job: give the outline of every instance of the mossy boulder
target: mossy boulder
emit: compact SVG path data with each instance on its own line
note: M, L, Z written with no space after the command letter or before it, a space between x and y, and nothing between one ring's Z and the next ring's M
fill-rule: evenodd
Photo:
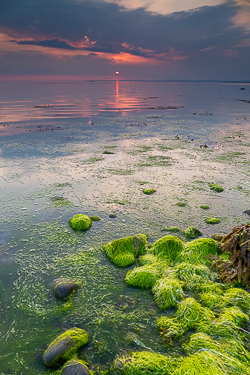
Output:
M209 217L205 219L205 222L208 224L216 224L220 222L220 219L211 217Z
M209 264L210 262L207 258L212 255L217 255L218 249L218 245L216 241L210 238L199 238L201 239L196 239L190 242L185 245L185 248L181 254L181 256L182 260L189 263L198 264Z
M171 262L178 260L179 257L184 248L184 244L182 242L178 237L171 235L167 235L158 240L152 245L152 250L151 248L152 253L156 255L161 258L163 258Z
M79 348L87 344L89 340L88 334L85 330L78 328L74 327L60 335L51 343L44 353L43 358L43 362L46 367L59 367L74 356L75 356Z
M188 227L188 228L184 230L184 234L186 238L191 239L197 238L198 237L202 235L202 232L200 230L193 226L192 226Z
M72 228L76 230L80 230L80 231L89 229L92 223L90 218L86 215L82 214L78 214L74 216L69 220L69 222Z
M69 361L63 366L63 367L60 373L60 375L90 375L90 374L89 370L83 361L77 359L73 359Z
M63 278L60 278L56 279L52 282L52 286L53 292L55 296L58 300L66 300L70 295L74 294L78 287L78 285L74 280Z
M136 287L149 288L153 287L153 286L158 278L159 279L161 275L161 272L157 264L154 264L150 265L146 265L139 267L137 267L130 271L128 271L125 277L125 281L128 285Z
M111 262L121 267L125 267L133 264L138 256L144 254L146 250L148 245L146 236L142 234L139 234L132 237L127 237L115 240L106 244L104 250Z

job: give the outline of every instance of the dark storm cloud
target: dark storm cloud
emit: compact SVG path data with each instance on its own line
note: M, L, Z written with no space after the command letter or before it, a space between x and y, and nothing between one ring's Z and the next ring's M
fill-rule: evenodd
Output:
M244 30L239 27L232 27L232 20L238 9L231 1L222 5L200 8L193 11L175 13L168 15L161 15L148 12L142 8L134 10L128 10L115 4L98 1L63 0L1 0L0 9L0 29L10 35L20 43L65 49L76 49L97 52L109 52L113 53L128 52L134 55L153 57L153 53L160 54L168 53L169 49L173 48L183 54L192 55L198 51L213 47L214 52L234 48L244 39ZM89 44L78 48L77 43L86 41L87 36ZM30 37L34 40L26 40Z

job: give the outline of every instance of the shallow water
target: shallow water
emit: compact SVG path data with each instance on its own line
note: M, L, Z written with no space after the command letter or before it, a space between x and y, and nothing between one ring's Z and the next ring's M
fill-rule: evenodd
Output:
M0 83L0 168L1 188L0 259L0 374L34 374L49 373L42 364L42 355L48 344L65 329L75 325L87 330L91 336L90 344L80 354L93 366L110 364L117 355L138 348L135 343L139 340L154 351L165 353L167 349L162 344L154 322L162 313L155 305L150 292L129 288L122 282L127 270L114 267L106 258L102 250L102 245L116 238L141 233L147 234L150 243L166 234L160 230L168 226L179 226L182 230L191 225L198 227L206 237L216 232L229 232L236 224L249 222L249 217L242 212L249 208L250 180L250 137L249 126L250 120L250 84L209 83L127 82L62 82ZM81 287L68 303L55 302L50 289L51 281L59 276L72 277L79 280ZM87 233L76 233L68 226L68 221L75 213L84 213L90 216L99 215L102 221L95 222ZM224 186L224 193L214 193L209 187L211 182ZM207 216L221 218L221 223L209 226L205 221ZM143 188L154 188L157 192L150 197L142 193ZM204 203L211 208L206 212L199 207ZM178 207L177 202L187 203L184 207ZM109 213L115 213L117 218L109 218Z

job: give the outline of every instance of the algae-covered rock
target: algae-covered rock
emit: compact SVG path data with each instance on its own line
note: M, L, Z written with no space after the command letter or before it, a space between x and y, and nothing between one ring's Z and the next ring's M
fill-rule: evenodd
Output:
M160 278L161 274L161 270L157 266L157 264L153 264L151 265L146 265L139 267L137 267L130 271L128 271L125 277L125 281L128 285L136 287L149 288L153 286L155 284L156 280Z
M169 375L173 373L179 361L179 360L172 356L170 357L163 355L146 351L141 352L135 352L129 357L124 356L116 360L113 367L114 374L125 375Z
M176 315L178 322L182 323L183 326L188 328L188 329L197 327L195 326L202 321L212 321L210 320L214 318L214 315L212 311L208 309L203 307L193 298L187 298L187 299L179 303Z
M90 218L86 215L82 214L78 214L74 216L68 221L73 229L80 230L85 230L89 229L92 223Z
M63 300L67 299L70 295L74 294L78 287L78 285L74 280L63 278L57 278L59 279L55 279L52 283L52 286L53 292L55 296L58 300Z
M181 255L182 259L187 262L197 264L206 264L211 262L207 258L212 255L217 255L218 247L216 241L210 238L199 238L201 239L196 239L186 244L185 248Z
M63 366L63 367L60 373L60 375L90 375L90 374L89 370L83 361L77 359L73 359L69 361Z
M208 224L216 224L220 222L220 219L211 217L209 217L205 219L205 222Z
M198 229L193 226L192 226L188 227L188 228L184 230L184 234L186 238L191 239L197 238L198 237L202 235L202 232Z
M147 195L151 195L155 193L157 191L154 189L145 189L144 188L143 193Z
M143 265L147 265L155 263L156 263L160 260L154 255L149 253L144 255L143 255L139 257L139 260L138 258L140 264Z
M170 226L168 227L162 228L161 231L168 231L173 233L177 233L180 232L180 228L176 226Z
M210 186L210 189L216 192L222 192L224 191L223 187L219 186L221 185L211 183L209 186Z
M155 284L152 290L154 297L155 301L160 308L162 309L166 309L170 307L171 306L177 306L179 302L183 300L184 298L184 293L181 287L185 284L183 282L177 279L166 277L165 278L159 279Z
M138 234L133 237L127 237L115 240L106 244L104 248L106 254L110 260L112 262L117 265L121 267L125 267L131 265L135 262L136 257L145 253L148 244L146 236L142 234Z
M63 364L74 356L79 348L87 344L89 340L89 337L86 331L82 329L75 327L69 330L68 330L59 336L52 342L44 353L43 358L44 365L47 367L57 367Z
M180 254L184 248L184 246L182 242L178 237L171 235L167 235L158 240L153 244L152 249L153 254L154 254L169 261L170 262L178 260Z

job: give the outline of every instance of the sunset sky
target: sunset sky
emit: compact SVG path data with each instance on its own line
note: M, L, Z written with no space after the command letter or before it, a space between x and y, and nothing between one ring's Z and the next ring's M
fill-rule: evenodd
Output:
M101 0L0 0L0 75L79 76L85 78L116 79L119 75L119 79L206 80L234 80L250 81L250 0Z

